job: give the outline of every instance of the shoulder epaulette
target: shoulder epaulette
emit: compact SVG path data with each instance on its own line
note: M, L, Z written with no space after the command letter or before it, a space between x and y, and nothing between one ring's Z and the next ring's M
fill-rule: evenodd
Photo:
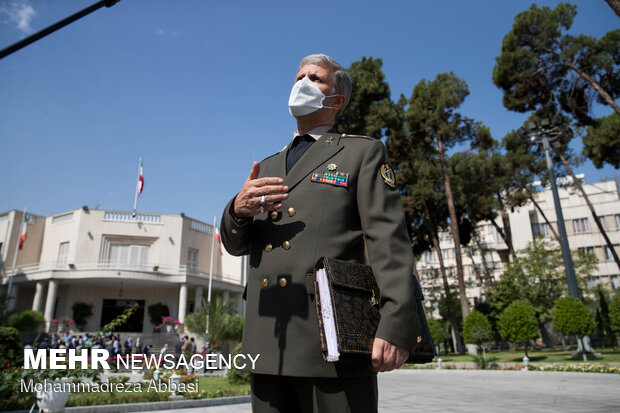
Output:
M361 138L370 140L374 140L376 139L368 136L362 135L343 134L342 134L341 137L342 138Z

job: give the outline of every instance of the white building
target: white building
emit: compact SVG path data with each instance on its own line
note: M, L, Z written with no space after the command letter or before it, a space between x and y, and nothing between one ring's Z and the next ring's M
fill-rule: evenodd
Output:
M92 304L93 314L89 319L85 331L94 331L117 316L130 304L139 303L139 308L131 322L119 331L151 332L154 327L145 311L151 304L162 303L168 306L171 315L183 322L186 314L200 308L209 288L209 274L212 267L212 293L236 299L240 306L244 283L241 258L230 256L214 239L213 226L182 215L139 213L133 217L131 212L92 210L84 207L47 218L29 214L28 238L19 254L13 271L13 257L20 236L23 213L15 210L0 215L0 230L1 284L6 295L11 275L12 281L10 307L18 310L31 309L43 311L49 330L51 319L64 316L72 319L72 305L77 302Z
M620 271L595 223L584 199L575 187L558 188L570 250L582 249L595 255L598 260L598 267L587 281L589 288L600 283L614 289L620 287ZM509 257L508 248L492 222L485 222L478 225L477 237L473 238L468 247L461 247L467 296L472 306L481 294L481 275L495 280L499 278ZM620 253L620 198L616 181L610 180L583 186L617 252ZM509 213L513 245L516 251L523 249L538 236L546 237L552 240L553 234L545 220L533 203L529 203ZM439 263L435 250L423 254L416 267L426 296L431 298L433 293L444 289L439 274ZM453 241L449 232L445 232L440 235L440 246L450 285L458 293ZM551 190L548 188L536 194L536 201L557 233L557 219ZM495 221L499 227L503 229L502 221L500 217Z

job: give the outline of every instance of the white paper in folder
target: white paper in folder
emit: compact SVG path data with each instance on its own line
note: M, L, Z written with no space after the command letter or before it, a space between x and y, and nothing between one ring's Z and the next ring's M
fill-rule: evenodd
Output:
M329 362L333 362L338 361L340 355L338 350L335 324L332 303L325 269L318 269L316 276L317 282L319 289L320 298L321 314L327 346L327 353L326 360Z

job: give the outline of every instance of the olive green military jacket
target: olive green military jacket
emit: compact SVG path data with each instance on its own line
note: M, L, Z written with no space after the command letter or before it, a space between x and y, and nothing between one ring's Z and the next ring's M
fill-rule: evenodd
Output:
M228 252L234 255L250 255L250 266L246 289L246 320L243 335L243 354L259 355L254 373L309 377L347 377L373 374L367 362L326 362L322 357L313 291L313 269L318 259L325 256L364 263L366 244L369 261L381 292L381 319L376 336L406 348L412 348L419 331L413 300L412 270L413 260L399 192L395 187L394 176L382 141L366 137L326 133L317 140L286 175L286 148L261 162L259 177L282 177L289 188L289 198L283 201L281 210L261 214L240 223L230 213L234 197L225 208L221 223L222 241ZM313 180L313 174L336 173L348 174L345 184L337 185Z

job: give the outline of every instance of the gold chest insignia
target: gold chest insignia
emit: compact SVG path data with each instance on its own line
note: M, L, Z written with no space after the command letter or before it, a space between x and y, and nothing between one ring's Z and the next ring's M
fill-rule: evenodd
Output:
M393 188L395 188L395 174L392 168L388 163L385 163L381 165L380 170L381 175L387 185Z

